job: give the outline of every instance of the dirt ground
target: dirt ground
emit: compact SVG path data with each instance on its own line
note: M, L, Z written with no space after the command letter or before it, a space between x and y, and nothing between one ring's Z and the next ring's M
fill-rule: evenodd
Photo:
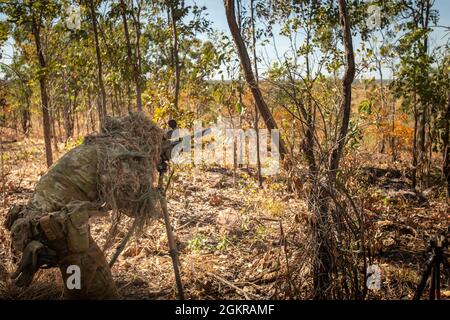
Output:
M251 171L239 168L235 182L232 170L215 167L178 168L173 175L168 193L168 204L180 254L182 277L186 299L310 299L312 284L306 246L306 229L309 219L306 202L287 190L285 181L280 177L268 180L263 189L258 189ZM401 189L402 178L392 178L375 174L377 181L368 190L365 209L375 229L372 263L378 265L382 272L382 290L369 293L368 299L411 299L423 264L427 257L426 248L429 238L449 225L450 217L446 201L438 191L432 189L421 198L400 197L396 189ZM164 223L157 219L139 235L131 239L112 270L120 295L125 299L177 299L171 259L168 252ZM9 207L14 204L25 203L29 198L36 182L45 171L42 140L25 139L20 142L4 142L3 165L4 195L0 209L0 221L3 221ZM20 289L13 287L7 275L14 270L14 259L10 253L9 233L0 226L0 299L59 299L62 294L61 278L57 270L40 270L29 289ZM110 222L107 217L91 220L91 230L98 243L103 244ZM443 297L450 298L449 277L443 275ZM116 246L131 224L125 220L116 240ZM374 167L380 163L378 159L369 164ZM106 253L111 257L114 247ZM61 144L59 155L65 151Z

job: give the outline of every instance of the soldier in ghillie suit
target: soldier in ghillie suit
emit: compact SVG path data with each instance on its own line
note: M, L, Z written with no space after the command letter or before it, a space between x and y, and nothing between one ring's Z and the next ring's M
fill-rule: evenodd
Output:
M68 152L41 177L28 204L11 208L4 224L11 233L13 251L23 253L18 268L12 276L16 285L23 287L29 286L37 270L41 267L59 267L65 286L64 297L70 299L116 299L118 295L109 266L102 251L90 235L89 218L111 210L115 223L122 213L134 218L142 224L158 214L157 195L153 180L161 155L161 146L165 133L141 113L134 113L120 119L108 118L100 134L87 136L82 144ZM72 265L78 266L81 273L81 289L67 288L67 268Z

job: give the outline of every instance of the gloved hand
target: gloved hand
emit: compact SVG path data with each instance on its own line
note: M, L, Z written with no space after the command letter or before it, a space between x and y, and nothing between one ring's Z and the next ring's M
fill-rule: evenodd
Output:
M56 252L45 246L41 242L33 240L26 246L23 252L22 257L19 263L17 270L11 275L11 279L13 279L15 284L20 287L26 287L30 285L33 279L34 275L40 267L44 265L51 266L55 266L57 261L57 257Z

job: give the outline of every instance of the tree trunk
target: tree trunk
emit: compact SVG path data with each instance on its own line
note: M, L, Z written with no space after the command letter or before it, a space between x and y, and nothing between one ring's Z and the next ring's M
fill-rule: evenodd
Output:
M126 15L126 5L124 1L120 0L121 13L126 43L127 49L127 64L125 67L127 78L131 75L130 74L129 66L133 64L133 61L131 45L129 34L128 25ZM127 79L127 101L128 111L131 112L131 92L129 80Z
M53 147L55 151L55 152L59 152L58 147L58 138L56 130L56 124L55 126L56 118L55 109L52 107L51 106L49 117L50 115L51 131L51 135L53 139Z
M141 86L140 73L138 69L137 58L136 56L133 58L132 50L127 20L126 13L126 5L124 0L120 0L121 14L122 18L127 49L127 57L128 63L126 67L127 71L127 75L129 75L129 66L133 66L133 76L135 84L136 90L136 104L138 111L142 111L142 92ZM131 111L131 108L129 104L128 107L129 111ZM129 90L127 95L129 96ZM129 84L127 89L129 89ZM139 45L139 43L136 44Z
M386 133L384 129L384 124L383 115L386 109L386 100L385 89L383 81L384 81L381 61L377 58L377 65L380 77L380 82L381 102L381 116L382 114L381 121L380 120L382 127L381 125L382 130L381 134L381 138L380 153L385 153Z
M419 189L423 189L424 185L425 173L425 164L427 155L425 142L426 140L426 133L427 111L427 106L423 105L419 114L418 120L417 139L417 172L419 184Z
M313 107L313 100L310 93L308 96L308 105L306 109L307 111L305 115L306 119L306 129L305 136L301 144L301 148L305 153L308 164L309 176L308 178L312 184L317 174L317 166L314 151L314 142L315 120L315 107ZM309 53L307 50L305 57L307 78L307 82L308 90L311 91L312 90L311 77L311 70ZM306 33L306 39L305 39L307 47L311 46L310 45L311 39L311 33L309 28Z
M25 105L23 109L22 108L21 122L23 133L27 136L29 135L29 131L31 124L31 116L30 111L31 101L31 96L28 92L28 88L26 88L25 91Z
M315 223L313 236L313 240L316 245L316 260L314 266L314 298L319 300L332 298L331 287L331 276L334 267L333 260L333 238L330 229L330 222L329 209L330 197L324 185L319 181L315 181L311 197L312 209L315 215ZM344 75L342 81L342 86L343 98L340 107L339 115L341 115L340 126L339 133L330 157L328 172L328 186L332 188L335 183L340 161L342 157L347 135L350 117L351 105L352 84L355 76L355 64L350 23L347 10L347 5L345 0L339 0L340 21L343 34L343 38L346 57L346 66Z
M89 111L89 115L91 126L91 131L94 132L96 131L96 125L95 120L92 103L91 91L88 88L88 101Z
M57 108L56 111L56 117L58 129L58 137L60 138L62 137L61 122L61 113L59 108Z
M426 140L426 126L428 122L428 116L427 118L428 109L428 105L423 101L421 101L421 111L419 115L419 124L418 131L417 144L418 158L417 163L419 179L419 184L422 190L425 186L425 166L427 161ZM431 4L430 0L425 1L425 3L422 3L422 11L421 15L423 18L421 28L423 30L427 30L429 25L430 14ZM428 36L426 35L423 40L422 55L424 56L428 56ZM425 14L424 18L423 14Z
M258 187L262 188L263 181L261 171L260 146L259 123L259 114L258 109L255 102L255 121L254 125L255 129L256 137L257 173L258 181ZM251 16L252 36L252 40L254 69L256 81L257 87L259 84L258 67L257 63L256 46L256 34L254 16L254 0L250 0L251 12Z
M116 85L114 85L114 95L113 93L115 103L117 107L117 112L119 117L123 116L122 115L122 113L121 102L119 100L119 95L118 93L120 89L120 86Z
M413 96L413 111L414 121L413 138L412 159L412 188L416 190L417 182L417 162L418 164L417 155L417 140L418 122L417 99L415 90L414 89Z
M396 145L395 132L395 122L396 110L395 101L392 101L391 112L391 133L390 142L391 150L392 162L395 162L397 159Z
M142 71L142 66L140 46L141 29L140 20L141 5L138 0L138 6L136 16L134 19L135 31L136 35L135 50L135 73L136 83L137 105L137 109L142 112L142 77L141 79Z
M90 10L92 27L93 27L95 47L96 51L96 56L98 71L98 82L100 93L101 98L98 104L99 110L99 120L101 125L102 125L107 114L106 105L106 93L104 84L103 79L103 70L102 63L101 54L98 36L97 23L96 14L94 4L94 0L89 0L89 6Z
M40 32L40 21L36 21L36 18L33 14L32 21L32 26L36 49L36 51L41 71L39 75L39 80L41 100L43 119L43 129L45 145L46 155L46 159L47 167L51 166L53 162L51 140L51 126L49 112L49 106L47 89L46 84L46 62L42 50Z
M236 22L234 0L224 0L227 19L229 28L237 48L242 68L243 69L246 81L249 86L258 109L266 125L269 130L278 129L277 125L269 109L262 96L262 94L256 82L252 69L250 58L244 42L240 33L239 28ZM279 147L280 154L282 158L288 153L284 141L280 136Z
M171 16L171 22L173 37L173 48L172 46L173 65L175 73L174 92L174 106L177 111L179 105L180 83L180 75L179 52L177 23L178 18L176 14L177 7L171 6L170 10Z
M74 110L71 105L70 97L67 93L66 87L65 80L63 80L62 87L61 89L64 101L63 108L63 121L65 132L65 140L66 142L71 138L73 137L73 126L74 128L73 121L73 114L72 110Z
M334 149L330 158L329 169L331 175L332 181L335 179L340 160L342 157L346 139L350 117L351 108L352 86L355 75L355 64L350 23L348 16L346 1L344 0L339 0L340 20L342 28L346 58L346 66L344 75L342 81L342 88L343 96L339 114L342 114L341 126L339 131L339 135L335 145L337 145Z
M450 198L450 93L449 91L448 96L446 115L444 127L443 142L443 171L444 177L446 181L447 187L447 199Z

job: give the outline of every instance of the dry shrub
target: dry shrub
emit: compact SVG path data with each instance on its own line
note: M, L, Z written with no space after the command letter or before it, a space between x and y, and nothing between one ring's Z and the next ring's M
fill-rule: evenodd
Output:
M370 237L367 228L367 217L354 200L350 192L341 182L334 185L324 184L318 187L319 192L315 193L316 198L311 201L310 207L315 213L314 221L310 226L310 248L314 251L312 264L315 270L314 275L315 288L314 297L320 299L363 299L367 296L366 277L366 269L371 260Z

